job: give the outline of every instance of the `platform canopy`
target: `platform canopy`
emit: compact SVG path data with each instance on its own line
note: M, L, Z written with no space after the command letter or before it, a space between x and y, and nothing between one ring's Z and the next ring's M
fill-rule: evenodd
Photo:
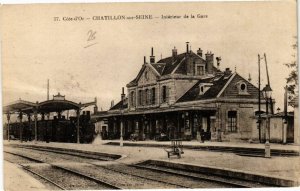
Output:
M39 103L39 107L38 108L39 112L49 113L50 112L58 112L68 110L77 110L81 108L81 105L77 103L71 101L65 100L49 100Z
M61 112L63 111L70 110L80 110L85 107L87 107L93 105L97 106L97 101L96 99L92 102L81 104L83 103L77 103L65 99L65 96L62 95L61 96L59 92L57 95L53 95L53 99L52 100L48 100L38 103L39 102L33 103L34 102L25 101L20 99L3 107L3 113L18 113L16 112L33 113L35 110L39 113Z
M3 113L7 114L10 113L14 113L22 111L22 112L27 113L32 113L34 109L35 108L36 108L38 104L36 103L31 102L19 99L19 100L13 102L3 107Z

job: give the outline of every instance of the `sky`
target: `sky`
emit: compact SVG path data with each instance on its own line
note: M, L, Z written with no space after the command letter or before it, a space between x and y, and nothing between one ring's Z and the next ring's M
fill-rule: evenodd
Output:
M258 54L262 55L266 53L268 62L271 86L273 90L273 97L276 101L276 107L283 109L283 98L285 82L290 70L283 64L293 61L295 52L292 47L296 40L297 31L296 12L296 1L277 1L273 2L261 2L161 3L76 4L28 5L3 5L2 10L1 44L2 64L2 81L3 105L21 98L21 99L34 102L47 100L47 79L50 79L50 98L59 92L67 97L66 99L77 102L86 102L93 101L97 96L98 106L104 110L109 109L111 100L119 102L122 87L135 78L142 66L144 55L148 60L153 46L157 62L162 57L171 56L171 50L175 45L179 54L185 51L185 42L189 41L194 53L200 47L204 52L211 51L217 56L222 56L221 69L230 68L247 79L250 73L253 85L257 85L258 73ZM151 15L155 19L135 20L92 20L93 16L117 16L120 15L128 16L143 15ZM183 19L161 19L162 15L176 15L181 16L186 15L207 15L207 18ZM262 88L266 83L264 60L261 60L262 82ZM82 21L64 21L63 18L73 18L78 16L91 19ZM54 17L59 17L60 21L54 21Z

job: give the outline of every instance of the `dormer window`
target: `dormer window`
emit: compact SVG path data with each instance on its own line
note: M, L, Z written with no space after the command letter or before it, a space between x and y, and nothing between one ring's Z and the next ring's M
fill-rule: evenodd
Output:
M240 86L241 91L245 91L246 89L246 84L242 83Z
M199 84L199 95L202 95L214 84L210 83L202 83L204 84Z
M195 64L195 75L200 76L204 75L205 73L205 66L202 64Z
M249 95L247 88L247 84L243 81L239 81L237 84L238 93L241 95Z

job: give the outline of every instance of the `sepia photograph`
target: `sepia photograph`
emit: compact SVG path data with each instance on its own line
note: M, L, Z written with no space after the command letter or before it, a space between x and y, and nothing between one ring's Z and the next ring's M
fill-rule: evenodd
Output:
M68 190L161 189L200 189L254 188L258 189L287 187L297 189L300 185L300 148L298 67L297 0L292 0L262 1L133 2L2 4L0 20L2 100L2 151L3 190L12 191Z

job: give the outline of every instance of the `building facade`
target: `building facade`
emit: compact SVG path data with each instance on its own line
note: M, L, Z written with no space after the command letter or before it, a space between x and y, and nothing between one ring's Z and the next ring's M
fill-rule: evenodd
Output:
M189 44L187 43L186 51L178 55L176 48L172 49L170 57L164 58L156 62L153 50L151 52L150 60L148 63L145 58L141 68L135 79L127 84L127 97L123 90L120 102L113 106L104 114L96 114L93 116L99 119L105 121L108 126L108 138L119 138L121 128L123 132L124 139L130 139L134 134L139 140L152 139L158 139L163 134L170 139L180 138L185 140L198 139L198 141L203 134L207 140L241 140L258 139L259 135L259 131L256 124L255 114L258 110L258 98L259 92L257 87L237 73L231 71L228 67L224 72L219 69L221 58L219 57L214 58L213 52L208 52L204 55L202 50L199 48L196 53L189 49ZM261 110L265 110L265 102L262 98Z

